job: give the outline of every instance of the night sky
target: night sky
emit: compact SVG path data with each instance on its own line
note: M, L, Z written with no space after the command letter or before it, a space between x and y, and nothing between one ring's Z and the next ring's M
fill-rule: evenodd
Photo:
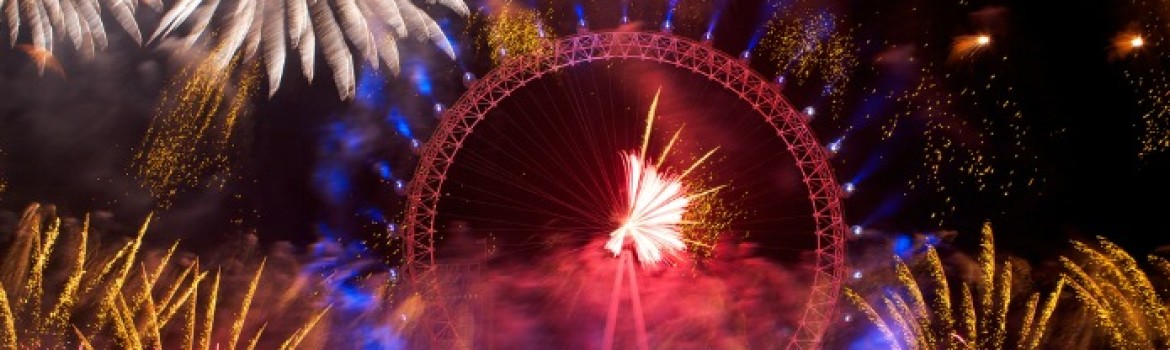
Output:
M858 47L857 74L845 95L839 118L818 117L812 124L825 143L841 134L863 108L859 98L867 88L888 82L874 58L894 47L918 47L924 60L945 59L951 37L989 30L995 46L970 62L939 69L957 75L943 84L948 92L979 82L982 72L993 69L1008 85L1030 132L1025 139L1035 160L1000 162L998 171L1026 165L1045 180L1032 186L1014 186L1016 193L1006 198L968 191L956 184L956 211L940 226L924 214L940 206L938 197L905 189L909 173L915 172L918 139L900 136L885 144L871 134L846 145L834 164L843 180L855 175L875 152L891 151L890 157L846 204L848 222L859 222L883 210L891 198L908 197L871 226L890 232L926 232L950 228L972 238L984 219L994 222L1000 247L1031 258L1060 253L1067 238L1105 235L1138 255L1170 242L1165 199L1170 195L1170 152L1138 159L1141 116L1146 112L1123 74L1125 65L1157 61L1152 53L1138 52L1136 58L1110 59L1112 38L1146 14L1110 1L1037 2L1033 1L973 2L966 6L924 0L859 4L827 3L823 7L848 22ZM403 115L415 138L424 140L435 122L431 108L433 102L452 104L463 89L459 79L465 68L483 76L491 68L490 58L471 35L478 27L455 18L443 23L458 43L461 58L453 63L422 46L407 58L403 75L389 80L377 96L352 103L339 102L328 78L309 84L296 74L287 74L282 90L272 99L256 96L236 149L243 155L224 190L192 189L180 194L171 208L161 213L156 231L184 238L194 246L214 244L225 237L255 230L265 241L288 240L304 245L329 230L360 238L376 229L367 214L372 207L392 218L401 206L390 181L379 180L376 168L385 161L396 179L408 180L412 163L409 140L394 126L372 125L390 110ZM17 212L33 200L57 204L73 216L89 211L109 211L130 227L154 207L153 199L136 183L129 165L144 135L161 89L184 60L136 46L114 30L115 43L95 61L83 61L62 48L58 56L69 77L38 76L28 58L6 45L0 48L0 172L9 186L0 196L0 211ZM716 28L715 46L729 53L740 53L760 27L761 1L731 1ZM575 20L570 2L539 3L551 12L557 33L571 33ZM619 18L603 0L584 6L593 28L613 27ZM364 131L363 146L352 153L330 135L337 129ZM335 197L321 178L330 171L345 173L347 193ZM654 1L630 15L656 26L665 7ZM789 96L796 107L816 102L816 87L794 87ZM697 39L705 22L678 25L677 34ZM775 76L776 67L759 58L752 65L766 76ZM428 91L420 91L416 69L429 71ZM973 20L972 13L986 9L994 14L990 22ZM988 139L990 153L1012 146L995 144L1004 134ZM957 102L955 115L976 114ZM293 62L285 71L300 71ZM992 59L1008 56L1007 64Z

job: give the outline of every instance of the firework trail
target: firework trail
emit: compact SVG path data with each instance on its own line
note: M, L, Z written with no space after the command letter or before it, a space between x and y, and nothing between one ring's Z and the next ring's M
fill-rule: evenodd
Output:
M238 123L248 115L247 102L259 83L258 70L254 65L241 70L236 87L231 84L234 69L220 70L213 58L207 58L198 65L182 70L163 94L142 144L134 158L133 167L137 177L164 209L182 187L221 187L231 174ZM211 183L206 180L209 175L214 175ZM228 68L233 68L240 63L233 63Z
M313 80L316 50L319 46L330 68L341 99L353 98L355 86L354 56L375 67L382 66L396 74L399 68L398 40L409 38L431 42L452 59L454 52L439 24L410 0L381 1L377 0L342 0L320 1L296 0L252 0L220 1L179 0L165 12L157 28L149 37L150 42L166 37L187 23L190 33L176 41L180 49L188 49L201 40L213 40L213 65L221 70L227 68L238 55L246 63L259 58L266 70L270 97L279 89L288 53L296 54L302 64L304 77ZM462 0L429 0L464 16L470 12ZM357 52L350 52L350 43Z
M138 0L52 0L45 1L24 0L0 0L0 8L4 13L0 21L7 25L10 44L15 45L23 24L30 33L33 47L50 55L54 48L54 38L61 37L68 39L75 49L82 53L85 57L93 58L95 50L105 49L109 43L102 18L103 8L108 11L118 23L137 43L141 44L142 36L135 18Z
M88 216L81 225L63 224L53 207L34 204L25 211L0 267L0 347L69 348L75 346L88 349L113 347L135 349L183 347L189 349L198 344L203 350L222 343L233 349L242 335L247 335L249 346L285 344L290 349L309 339L314 327L330 309L327 305L306 310L291 305L318 305L314 283L282 283L263 273L263 259L257 268L203 270L198 260L176 253L177 243L163 253L142 247L147 221L134 239L108 248L92 235ZM231 333L213 332L213 327L228 324ZM281 298L256 299L262 289L265 295L285 295ZM235 286L245 286L243 297L233 292ZM221 280L230 281L233 288L220 289ZM49 266L62 268L65 273L50 272ZM230 305L217 307L219 299L226 299ZM281 286L275 289L267 285L274 282Z
M981 246L977 259L978 278L972 284L961 283L958 303L953 300L951 289L942 261L933 247L927 247L924 257L912 267L895 256L894 276L897 282L871 301L849 288L845 292L848 301L877 327L886 345L896 349L1001 349L1009 346L1018 349L1037 349L1042 347L1065 282L1063 278L1057 281L1055 287L1043 298L1040 292L1032 292L1019 313L1009 313L1013 303L1012 297L1025 291L1015 289L1013 282L1013 266L1010 260L997 263L990 224L984 224ZM1010 335L1008 323L1022 325ZM913 270L917 270L925 277L921 282ZM1009 315L1016 315L1017 319L1010 319Z
M952 45L952 48L948 57L948 62L955 62L969 58L979 54L979 52L984 51L991 43L991 37L986 34L978 34L976 35L962 35L955 38Z
M1145 349L1170 347L1170 306L1165 301L1167 296L1155 287L1170 278L1170 266L1164 258L1152 255L1147 258L1160 275L1147 275L1139 266L1135 259L1119 247L1103 238L1099 238L1097 243L1072 242L1079 256L1060 258L1069 278L1069 285L1084 310L1090 315L1089 327L1070 327L1080 332L1085 332L1099 344L1112 349Z

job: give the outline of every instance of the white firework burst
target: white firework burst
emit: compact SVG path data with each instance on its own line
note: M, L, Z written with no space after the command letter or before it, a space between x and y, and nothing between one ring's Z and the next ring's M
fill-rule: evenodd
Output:
M48 53L52 53L54 38L61 37L69 40L77 50L87 57L93 57L95 50L102 50L109 44L102 19L102 8L106 9L118 23L136 42L141 43L142 37L134 15L138 4L136 0L100 0L65 0L0 0L0 5L3 15L0 21L6 25L11 45L15 45L23 25L29 29L33 47Z
M212 57L219 68L225 68L239 54L245 62L260 57L267 72L270 97L279 89L288 52L293 51L300 60L305 78L313 79L316 50L319 46L326 62L330 66L341 99L353 98L355 86L354 54L372 66L381 67L397 75L399 69L397 41L407 38L431 42L451 58L454 52L444 33L435 20L410 0L177 0L163 15L157 29L150 35L149 42L166 37L182 26L188 29L185 36L177 39L180 48L189 48L203 40L212 41ZM427 4L438 4L463 16L470 12L462 0L428 0Z
M672 254L686 248L681 238L681 227L689 199L683 187L679 177L661 175L653 164L645 164L641 155L633 153L625 154L627 183L626 211L620 226L611 233L611 237L604 247L615 255L619 255L628 237L632 243L638 258L646 265L654 264L662 260L665 254Z
M640 151L624 153L626 182L624 190L626 194L624 203L618 203L620 219L619 226L613 231L604 247L616 256L620 255L628 239L640 261L645 265L653 265L687 248L681 233L685 226L703 223L683 219L692 201L718 192L723 186L700 190L696 193L688 193L688 188L684 184L684 179L719 149L712 149L692 163L687 169L681 172L663 172L662 165L681 133L681 129L677 131L662 151L656 163L649 162L647 154L661 89L655 93L648 113Z

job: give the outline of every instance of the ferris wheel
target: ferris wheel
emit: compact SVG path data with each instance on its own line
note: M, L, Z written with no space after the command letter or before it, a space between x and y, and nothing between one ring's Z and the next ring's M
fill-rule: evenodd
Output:
M621 151L637 147L639 137L651 138L656 145L675 145L670 132L685 133L678 157L693 161L705 150L720 149L713 160L707 160L704 182L727 183L726 198L734 213L724 229L763 238L767 242L798 242L786 251L812 268L808 295L791 335L784 339L790 349L818 348L832 319L844 272L844 237L848 229L843 218L841 199L845 194L832 173L828 152L809 127L808 116L795 110L781 93L781 87L752 70L745 60L725 54L707 44L662 32L619 31L584 33L548 41L535 54L511 57L480 79L468 80L468 90L445 113L428 142L421 148L418 166L404 193L406 200L402 229L404 260L402 268L408 281L420 281L436 271L443 252L435 247L441 236L455 226L475 228L498 236L528 237L548 231L568 232L572 238L612 232L612 211L597 203L609 203L621 193L605 190L621 180ZM659 128L665 135L643 135L645 108L656 86L675 109L659 111L662 123L673 127ZM458 332L439 330L437 337L449 337Z

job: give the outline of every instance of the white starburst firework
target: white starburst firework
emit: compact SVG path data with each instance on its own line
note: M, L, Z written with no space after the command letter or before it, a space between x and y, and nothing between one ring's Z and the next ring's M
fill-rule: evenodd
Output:
M661 175L655 165L643 163L642 155L630 152L625 155L627 180L626 189L627 211L620 226L611 233L611 238L604 247L616 255L620 254L627 238L631 241L637 255L643 264L654 264L662 260L665 254L673 254L685 248L680 231L683 218L689 200L679 177Z
M682 132L677 130L665 147L656 163L652 164L648 161L647 151L661 90L656 92L648 113L640 151L624 153L626 178L625 203L620 204L620 226L610 234L611 236L604 247L616 256L620 255L628 238L639 260L645 265L653 265L685 249L682 232L683 226L696 223L684 220L689 204L692 200L718 192L723 186L703 190L689 195L683 179L711 156L718 148L709 151L680 173L667 174L662 171L662 164Z
M189 34L177 40L180 48L189 48L201 40L213 40L212 55L219 67L226 67L239 54L244 61L254 60L259 52L267 72L270 96L278 90L282 79L287 51L291 48L299 57L305 77L313 80L315 55L318 45L331 69L340 97L345 100L353 97L355 86L354 52L350 51L350 43L363 61L375 67L383 66L396 75L399 69L397 41L408 37L433 43L449 57L454 57L454 51L439 25L425 12L409 0L178 0L163 16L158 27L150 37L151 42L166 36L186 24ZM427 0L428 4L438 4L464 16L470 12L462 0Z

